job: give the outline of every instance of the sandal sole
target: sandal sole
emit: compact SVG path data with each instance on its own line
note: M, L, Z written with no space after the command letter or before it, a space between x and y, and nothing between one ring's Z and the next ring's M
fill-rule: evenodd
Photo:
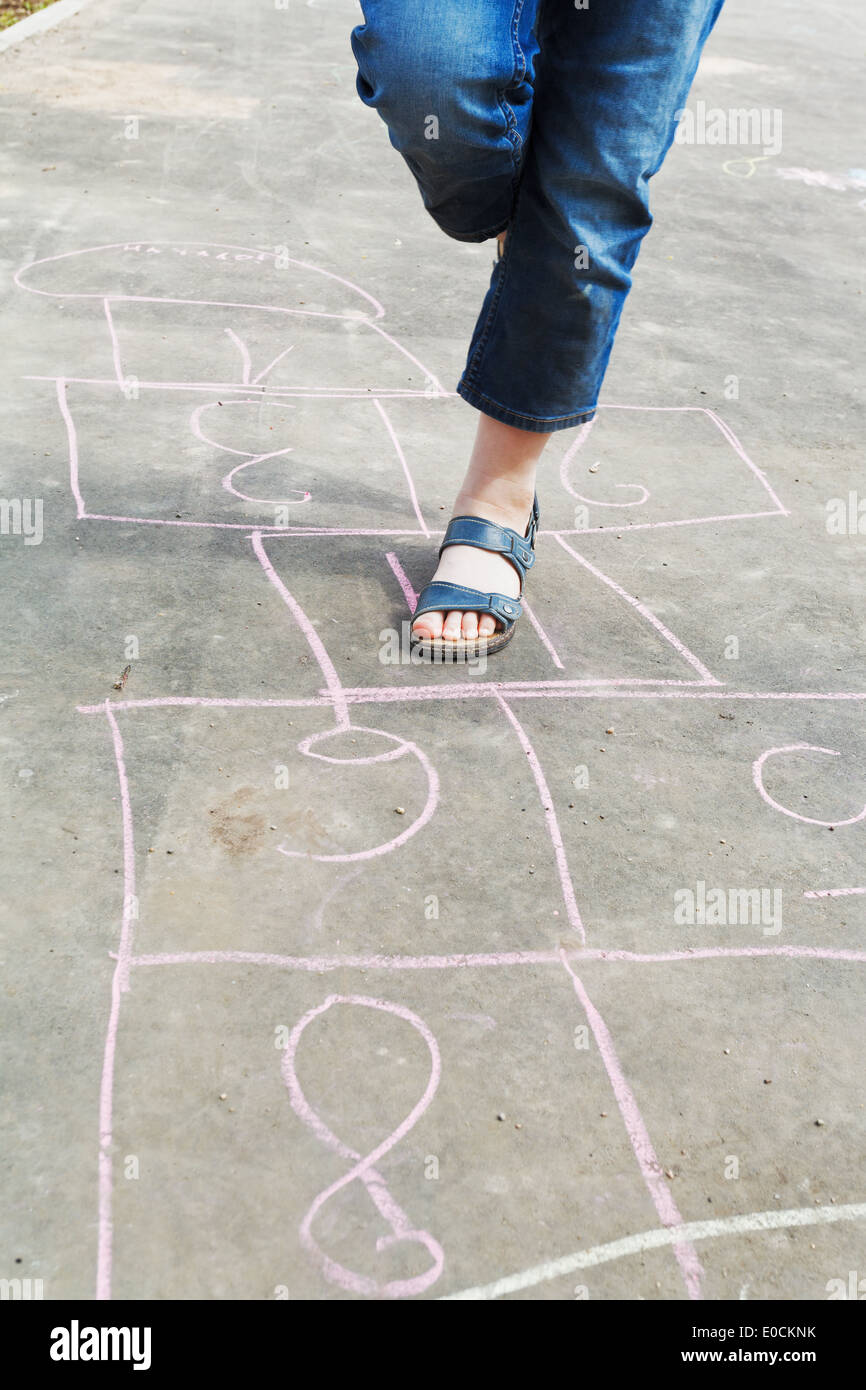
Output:
M412 642L412 652L419 652L423 660L432 664L455 664L464 663L482 656L493 655L504 649L514 637L516 624L504 632L496 633L486 639L467 641L463 640L421 639Z

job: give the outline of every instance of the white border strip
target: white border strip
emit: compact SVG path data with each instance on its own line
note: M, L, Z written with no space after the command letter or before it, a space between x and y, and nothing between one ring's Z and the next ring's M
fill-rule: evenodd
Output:
M442 1300L491 1300L565 1275L650 1249L691 1241L762 1231L832 1223L866 1218L866 1202L846 1205L758 1212L726 1218L687 1223L667 1228L655 1228L545 1263L485 1285L444 1296Z
M28 38L46 31L75 14L89 4L92 0L56 0L53 4L22 19L0 32L0 53Z

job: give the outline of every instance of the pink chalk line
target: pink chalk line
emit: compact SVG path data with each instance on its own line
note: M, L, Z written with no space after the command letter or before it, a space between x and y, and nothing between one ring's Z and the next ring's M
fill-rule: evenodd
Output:
M613 534L625 536L634 531L649 529L658 529L737 520L758 519L789 515L789 512L771 511L759 511L663 521L634 523L630 521L623 524L580 528L558 528L556 533L541 530L540 535L554 534L561 536L572 536L598 534L609 536ZM603 505L594 501L593 505Z
M232 339L241 356L242 362L242 384L247 387L250 383L250 378L252 367L251 356L248 348L245 342L239 338L229 326L225 330L226 334Z
M780 701L794 700L815 701L865 701L866 692L734 692L718 689L638 689L637 686L706 686L706 682L664 681L624 678L599 678L582 682L562 681L526 683L522 688L516 683L484 683L449 686L344 687L344 696L349 704L386 703L421 700L490 698L502 692L509 700L563 698L613 700L654 700L658 699ZM84 712L90 712L90 707L82 707Z
M338 675L317 632L304 612L280 579L265 552L260 531L255 531L251 538L253 550L266 575L281 597L307 641L321 669L334 710L335 718L339 728L346 729L350 723L348 710Z
M315 973L344 969L400 971L501 968L554 965L561 965L563 952L568 959L582 964L597 961L639 964L655 964L733 958L763 958L804 959L866 963L866 950L785 945L773 947L714 947L644 953L618 949L590 948L557 949L411 956L374 954L293 956L275 953L228 950L150 953L132 956L130 964L134 967L223 964L246 964Z
M110 704L106 699L104 710L111 731L121 800L124 873L124 898L121 932L116 966L112 979L110 1012L106 1032L100 1088L99 1113L100 1143L98 1166L98 1239L96 1299L110 1299L112 1256L112 1175L113 1101L114 1070L121 997L129 988L134 930L133 923L136 917L134 835L132 814L122 738Z
M686 646L642 603L572 548L558 533L555 538L563 549L637 611L679 654L689 664L697 671L706 684L718 686L722 684Z
M645 504L650 496L648 489L639 484L616 484L622 488L635 488L644 495L638 499L622 503L598 501L578 493L571 485L569 477L569 467L575 455L582 447L598 417L579 427L574 440L564 455L560 465L560 481L564 490L575 499L593 506L615 508L627 508Z
M768 758L789 752L812 751L834 757L842 756L838 750L802 743L771 748L760 755L755 761L752 768L753 782L759 794L766 803L779 812L802 823L824 826L840 827L854 824L866 818L866 806L856 815L844 820L824 820L812 817L807 817L782 805L769 795L764 786L763 779L763 766Z
M185 381L181 382L140 380L135 381L136 390L208 392L231 393L257 391L256 400L271 398L386 400L393 399L435 399L456 397L456 393L408 388L374 388L351 386L317 387L313 385L282 387L262 385L255 381L246 384L218 381ZM72 384L114 388L119 384L115 378L87 378L68 376L64 379ZM54 374L22 374L21 380L56 382L59 378ZM123 387L127 381L120 381Z
M56 378L56 389L59 408L67 429L69 453L70 487L76 502L76 513L77 519L82 519L86 516L84 500L80 490L79 481L79 464L77 442L77 434L68 404L65 378Z
M386 560L399 584L410 613L413 614L417 605L418 595L414 590L396 554L389 551L386 555Z
M91 513L84 511L80 519L136 524L242 530L248 532L255 530L274 533L282 539L311 536L330 536L411 537L425 534L408 526L400 528L379 528L267 525L254 520L247 522L192 521L157 518L146 518L128 515ZM572 536L591 534L592 528L581 531L540 532L541 535ZM426 538L434 538L443 533L429 532ZM735 518L711 518L707 520L722 520ZM630 526L629 530L638 530L639 526ZM669 525L692 524L673 522ZM776 512L756 515L777 515Z
M273 250L244 247L230 244L184 240L176 240L139 238L87 248L38 259L19 268L13 278L19 288L42 296L67 299L76 298L103 298L103 293L40 290L24 283L21 278L26 272L38 266L114 250L138 249L144 245L157 247L194 246L228 252L242 253L258 258L275 261L277 253ZM285 264L311 271L342 284L369 302L378 318L385 315L384 307L370 294L348 279L308 262L286 256ZM206 303L211 301L164 301L158 297L117 294L111 294L111 298L136 302L161 302ZM239 304L227 301L222 307L269 308L273 306ZM276 312L290 312L277 309Z
M555 666L560 670L564 669L563 663L541 623L525 598L521 598L521 605L537 635L549 654Z
M242 383L246 386L257 386L283 358L294 349L295 343L279 352L251 381L252 363L248 345L228 326L225 331L235 344L241 356L242 362Z
M414 363L426 378L428 385L422 394L431 398L448 397L456 397L456 392L447 392L435 375L413 354L391 335L378 323L371 320L366 320L367 325Z
M664 1226L682 1225L682 1218L667 1186L637 1104L620 1066L612 1040L605 1024L570 965L566 952L560 948L559 958L572 980L573 986L583 1006L601 1055L644 1181ZM498 703L514 729L535 778L554 853L569 924L584 943L586 938L577 903L552 798L537 755L525 731L504 699L499 695ZM702 1269L694 1247L687 1242L672 1246L690 1298L700 1298Z
M478 685L379 687L341 687L347 704L374 704L413 700L495 698L502 693L510 700L529 698L639 699L749 700L866 701L866 693L840 692L747 692L652 689L619 689L620 685L704 685L703 682L662 682L625 679L608 680L600 679L583 682L515 682L485 683ZM332 697L324 692L318 697L274 699L215 697L184 697L180 696L119 700L111 705L114 710L167 707L282 708L316 708L330 706ZM77 712L88 715L104 713L104 704L76 706Z
M116 711L124 709L174 707L237 708L327 708L332 706L332 697L324 694L316 697L302 698L259 699L211 697L157 697L137 700L115 701L111 707ZM77 707L77 712L88 714L104 713L104 704Z
M116 522L127 524L201 528L210 529L236 529L250 535L254 532L274 534L275 538L286 539L302 536L338 537L342 536L401 537L419 536L424 533L408 528L383 529L308 527L287 527L280 525L267 525L253 520L243 523L175 520L118 515L96 514L82 512L79 519Z
M190 430L199 441L216 450L234 455L248 460L256 456L254 451L238 449L219 442L205 433L201 420L205 412L226 410L236 406L255 406L261 408L261 398L240 397L240 399L227 401L223 407L222 402L216 401L205 402L192 409L189 422ZM293 451L290 446L282 450L275 451L266 457L274 457Z
M243 301L229 301L170 296L148 295L131 295L111 292L107 295L103 292L73 294L33 290L30 286L21 286L30 292L64 299L83 298L108 299L113 304L165 304L175 306L184 306L224 308L234 308L259 311L265 313L282 314L296 318L323 319L354 322L367 327L374 327L373 320L362 314L357 315L352 311L344 313L279 306Z
M843 888L819 890L810 890L804 891L803 896L808 899L831 898L835 898L856 895L866 895L866 887L855 887L851 888Z
M562 951L561 960L572 981L574 990L584 1010L609 1078L625 1127L646 1186L663 1226L676 1227L683 1225L683 1220L663 1173L634 1095L625 1077L610 1033L605 1022L591 1001L581 981L571 967L566 954ZM672 1248L678 1262L690 1299L700 1299L703 1270L692 1242L675 1243Z
M241 530L249 534L255 531L276 533L282 535L347 535L400 536L429 535L418 505L413 482L398 442L396 448L408 483L410 495L421 529L417 531L407 528L361 528L291 527L284 525L265 525L254 521L246 522L190 521L181 519L149 518L108 514L92 514L87 511L79 483L79 463L76 427L68 405L66 390L70 378L51 378L55 381L59 406L67 431L69 454L70 488L76 501L78 519L133 524L160 525L183 527ZM203 411L214 408L214 402L207 402L193 410L190 421L192 431L200 441L214 448L246 458L246 462L230 472L223 480L223 486L243 500L269 503L277 500L252 498L239 492L232 486L231 479L240 469L292 450L276 451L270 454L255 455L220 444L204 435L199 421ZM261 403L256 400L229 401L228 405ZM310 494L304 491L296 506L309 500ZM392 437L396 441L389 421L385 418Z
M640 484L627 484L619 483L615 487L636 489L642 493L642 497L626 502L620 502L604 501L586 496L575 491L569 484L565 475L561 473L561 478L566 491L577 500L596 507L618 508L628 508L645 504L651 495L648 489Z
M325 894L312 915L311 925L315 931L322 932L324 925L324 915L326 910L348 884L358 878L363 872L363 868L359 867L353 871L340 877L337 881Z
M289 353L294 350L294 344L284 349L273 358L252 380L251 385L256 386L261 382L263 377L270 373L275 366Z
M253 496L240 492L234 485L233 480L238 473L273 458L280 457L294 451L292 446L279 450L251 456L247 461L236 466L221 479L221 484L225 490L242 500L265 505L302 505L308 503L311 499L311 492L300 489L291 489L300 495L295 498L291 499L285 497L268 499Z
M35 289L22 281L21 277L36 266L80 256L90 255L109 250L131 248L135 243L127 242L91 248L39 259L22 267L14 274L14 283L24 290L48 297L63 298L99 298L116 303L158 303L212 307L252 309L301 317L340 319L358 322L377 333L417 367L427 381L429 389L420 394L448 395L434 374L413 354L376 321L385 315L384 307L370 294L346 278L307 262L287 257L285 263L313 272L345 286L368 302L374 309L373 319L353 312L338 314L279 306L232 301L190 299L165 296L131 295L101 291L93 293L47 291ZM276 253L215 243L175 242L149 242L149 246L198 246L204 249L217 249L225 253L233 252L259 259L276 259Z
M288 857L301 857L321 862L358 862L381 856L398 848L419 832L432 818L439 802L439 780L435 769L423 751L414 743L403 740L392 734L358 725L349 725L313 735L297 744L300 753L334 763L351 763L355 765L366 765L386 761L392 761L409 753L417 758L427 778L427 796L424 807L414 821L402 832L386 842L366 850L335 854L322 854L286 849L282 846L277 847L278 852ZM369 734L392 740L396 747L382 754L349 758L335 758L311 751L311 744L350 730L354 732Z
M764 488L781 514L786 516L790 514L772 488L764 473L749 457L732 429L710 408L696 406L670 407L629 405L607 403L597 406L599 410L607 409L675 413L701 413L707 416L720 431L737 454L749 468Z
M294 1027L283 1056L282 1073L293 1109L322 1143L353 1164L350 1170L317 1195L301 1222L300 1237L305 1249L318 1264L326 1278L347 1291L390 1298L402 1298L423 1292L439 1279L444 1265L444 1254L440 1245L428 1232L414 1228L409 1218L390 1193L384 1178L374 1165L408 1134L430 1105L441 1079L441 1060L435 1037L423 1020L407 1008L384 1000L354 995L331 995L322 1004L309 1010ZM408 1022L424 1039L430 1055L430 1074L423 1094L409 1114L391 1134L365 1156L348 1146L335 1135L310 1105L300 1086L295 1061L299 1041L310 1023L339 1003L383 1011ZM381 1284L368 1276L360 1275L327 1256L312 1235L312 1225L321 1208L337 1193L356 1180L360 1180L380 1214L391 1227L392 1235L377 1239L376 1249L380 1252L402 1243L420 1244L430 1253L432 1263L424 1273L413 1278Z
M318 634L303 610L279 578L265 552L260 533L256 532L252 538L254 551L266 574L277 589L309 644L326 681L328 694L333 705L337 728L312 735L298 744L298 752L335 764L350 763L361 765L395 759L409 753L417 758L427 778L427 797L423 808L417 818L404 830L387 842L366 850L337 854L315 854L278 847L278 851L288 857L302 857L322 862L358 862L391 852L405 843L422 829L435 813L439 798L439 780L435 769L425 753L415 744L383 731L351 724L339 677ZM381 737L395 744L394 748L382 754L350 758L339 758L312 751L312 744L350 730Z
M110 302L107 297L103 302L104 311L112 347L112 358L115 369L116 384L122 388L125 386L118 337L110 306Z
M258 454L247 450L241 450L222 444L206 435L201 424L201 418L204 412L221 408L223 403L210 401L195 407L191 414L189 423L191 432L201 442L213 449L242 457L245 461L231 469L221 480L223 488L243 500L269 505L302 505L310 500L311 494L306 490L292 489L300 493L300 497L290 503L288 499L283 498L267 499L255 497L242 493L234 486L233 481L236 474L252 466L273 458L282 457L294 451L293 446ZM261 406L261 400L243 398L225 402L225 408L236 406ZM248 352L244 370L247 374L251 366Z
M780 514L787 516L790 514L770 484L765 474L748 456L734 432L712 409L706 409L706 413L728 441L734 450L750 469L765 489L777 508Z
M547 828L551 840L568 920L582 942L587 938L578 907L559 826L551 795L539 760L531 742L522 726L501 695L497 695L497 702L514 730L528 761L536 783Z
M692 412L707 416L760 483L775 505L775 511L757 511L664 521L636 523L627 522L620 527L614 525L559 530L558 535L609 534L613 531L624 534L631 530L655 529L716 522L790 515L775 493L766 476L749 457L732 429L711 409L704 407L660 407L605 404L598 407L599 411L607 409L681 413ZM584 497L573 490L569 481L569 467L574 456L583 446L592 427L597 422L597 418L580 427L574 441L565 454L560 465L560 479L565 490L579 500L597 507L630 507L644 504L650 495L646 488L638 484L618 484L617 486L639 487L644 496L629 503L604 502Z
M413 479L401 445L389 417L379 399L374 399L374 404L388 432L391 442L399 460L405 476L411 502L416 518L425 537L429 537L429 533L420 508Z

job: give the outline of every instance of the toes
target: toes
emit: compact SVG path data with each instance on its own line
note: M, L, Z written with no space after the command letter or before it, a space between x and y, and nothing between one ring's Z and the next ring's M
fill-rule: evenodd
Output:
M467 640L475 640L479 637L491 636L496 629L495 619L489 615L479 616L476 612L465 613L455 610L445 614L441 612L432 612L424 614L413 623L412 633L415 638L423 640L442 639L450 641Z
M419 617L413 624L412 631L414 636L423 640L438 639L442 633L444 614L440 612L428 612Z

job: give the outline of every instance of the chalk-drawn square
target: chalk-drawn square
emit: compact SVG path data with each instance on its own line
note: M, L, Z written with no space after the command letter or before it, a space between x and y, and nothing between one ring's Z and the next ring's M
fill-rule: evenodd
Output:
M69 445L71 486L82 516L113 522L160 521L175 527L210 525L245 529L290 527L418 531L418 522L403 460L394 445L383 410L369 399L312 400L307 397L257 399L242 390L226 393L140 390L127 398L117 386L69 384L60 387ZM145 458L133 475L118 467L118 459L134 453ZM327 436L328 449L322 450L322 432Z
M657 528L750 517L767 525L767 518L787 513L766 476L719 413L708 407L630 407L603 403L593 421L552 448L547 467L559 456L560 492L552 491L546 507L545 525L562 531L621 533L637 527L650 533Z
M362 1284L417 1280L421 1287L403 1296L437 1298L573 1250L657 1225L657 1218L614 1104L598 1049L576 1046L575 1030L584 1020L562 967L437 971L434 997L415 971L340 971L321 975L233 963L142 967L135 971L118 1052L115 1096L117 1153L138 1156L139 1180L127 1182L115 1164L115 1296L264 1298L317 1299L388 1296ZM310 1127L312 1117L360 1156L395 1138L375 1167L388 1194L378 1211L362 1180L347 1183L323 1202L302 1236L309 1209L354 1166ZM634 1272L609 1265L592 1279L593 1296L634 1296ZM425 1238L375 1246L393 1234L386 1213L395 1205ZM296 1077L307 1109L292 1104L287 1080ZM671 1297L682 1293L674 1260L668 1252ZM402 1136L397 1131L419 1103L422 1111ZM289 1057L284 1043L307 1017ZM475 1234L464 1236L469 1208Z
M429 703L352 709L352 727L340 733L324 696L321 708L217 706L133 709L117 715L128 779L135 866L135 950L150 954L242 949L308 956L358 953L428 955L551 949L570 928L548 818L524 750L497 706L485 700L443 723L440 709ZM490 825L484 809L505 790L509 854L502 855L503 827ZM378 905L374 915L352 911L358 894Z
M571 727L570 765L565 767L548 710L533 699L512 702L544 768L555 806L562 809L562 834L590 946L648 952L736 950L746 955L764 951L861 950L866 894L809 898L810 891L864 888L862 847L866 797L866 752L856 700L726 698L724 691L671 691L588 697Z
M700 657L614 577L608 555L579 558L575 547L567 551L548 535L538 541L538 563L528 578L524 615L504 665L492 656L485 664L457 665L445 662L422 667L411 662L410 627L417 594L430 579L436 565L436 539L413 536L312 537L268 535L263 548L277 575L315 624L326 645L346 659L344 680L354 686L385 689L422 684L462 688L470 699L472 688L492 679L505 689L530 681L547 683L702 684L714 678ZM351 585L353 621L346 623L346 592Z

